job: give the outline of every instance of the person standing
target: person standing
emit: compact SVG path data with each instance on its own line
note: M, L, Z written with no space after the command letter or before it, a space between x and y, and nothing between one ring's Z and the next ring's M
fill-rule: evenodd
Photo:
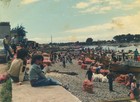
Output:
M92 68L89 68L87 72L86 71L86 76L88 76L88 80L91 81L92 81L93 71L92 73Z
M124 62L125 60L125 53L123 49L122 51L122 56Z
M109 91L114 91L113 88L114 75L113 72L110 71L107 75L109 86Z
M14 52L15 55L16 52L16 47L18 43L18 40L17 35L14 35L14 37L12 37L11 42L11 46Z
M10 36L8 35L7 34L3 40L3 43L6 54L7 56L9 52L10 57L13 58L12 51L11 53L10 46Z
M137 49L134 51L134 59L136 62L139 54L139 53Z
M66 66L66 59L64 55L62 58L62 64L65 69Z

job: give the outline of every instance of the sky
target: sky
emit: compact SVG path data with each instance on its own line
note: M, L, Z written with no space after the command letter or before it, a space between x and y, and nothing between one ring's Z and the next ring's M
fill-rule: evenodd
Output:
M11 28L13 28L17 26L17 25L21 25L25 27L25 29L28 33L27 32L26 36L29 40L33 40L39 43L50 43L51 41L51 35L52 37L52 42L60 43L65 42L74 42L78 41L81 42L85 42L87 38L92 38L94 42L95 41L102 40L113 40L113 37L117 35L126 34L140 34L140 0L0 0L0 22L10 22Z

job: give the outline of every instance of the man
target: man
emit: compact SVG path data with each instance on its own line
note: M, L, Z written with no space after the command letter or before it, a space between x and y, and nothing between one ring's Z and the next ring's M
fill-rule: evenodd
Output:
M7 55L7 51L12 59L13 58L12 51L11 53L10 46L10 42L9 37L10 39L9 34L8 36L7 34L3 40L4 49L5 49Z
M134 59L136 62L139 54L139 53L137 49L134 51Z
M16 52L16 47L18 43L18 40L17 35L14 35L14 37L12 37L11 42L11 46L14 52L15 55Z
M107 76L109 85L109 91L113 91L113 86L114 76L113 72L110 71Z

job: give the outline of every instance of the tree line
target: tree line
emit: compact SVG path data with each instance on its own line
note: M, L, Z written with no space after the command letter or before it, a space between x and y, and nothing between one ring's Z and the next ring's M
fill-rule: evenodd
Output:
M140 34L134 34L136 35L129 34L125 35L127 34L123 34L121 35L117 35L112 38L117 42L122 43L127 43L136 42L140 42Z

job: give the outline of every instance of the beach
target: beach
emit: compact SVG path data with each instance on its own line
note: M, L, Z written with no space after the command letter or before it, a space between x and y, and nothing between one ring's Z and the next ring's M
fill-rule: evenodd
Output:
M66 68L63 68L62 63L63 62L58 62L54 64L51 65L53 66L49 66L50 71L56 70L60 72L74 72L78 74L79 75L73 75L63 74L55 72L46 73L47 77L51 77L58 80L64 84L69 86L69 87L68 91L70 92L78 98L83 102L98 102L108 100L112 100L124 98L130 98L128 97L129 89L125 86L115 82L113 84L113 88L114 92L110 92L108 83L98 82L93 82L94 87L93 88L93 93L90 93L83 91L83 89L82 85L84 80L86 79L85 76L87 70L83 70L79 64L78 66L77 60L73 60L73 64L67 63L66 64Z

